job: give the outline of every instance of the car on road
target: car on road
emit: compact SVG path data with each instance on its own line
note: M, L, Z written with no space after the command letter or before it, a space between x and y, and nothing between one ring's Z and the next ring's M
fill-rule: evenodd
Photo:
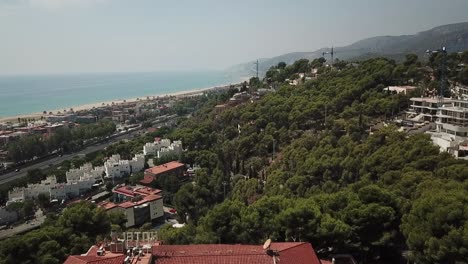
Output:
M18 167L16 170L15 168L15 172L19 172L20 170Z

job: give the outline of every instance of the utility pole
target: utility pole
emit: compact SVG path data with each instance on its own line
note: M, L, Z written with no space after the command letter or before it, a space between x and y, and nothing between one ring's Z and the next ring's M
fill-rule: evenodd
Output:
M440 89L438 99L438 108L442 107L444 99L444 92L446 88L446 60L447 54L446 47L441 47L440 49L432 50L427 50L426 53L430 54L434 54L441 53L441 60L439 65L440 77Z
M328 54L331 56L331 68L333 68L334 56L334 55L336 52L335 53L334 48L332 45L331 51L323 52L322 55L324 56Z

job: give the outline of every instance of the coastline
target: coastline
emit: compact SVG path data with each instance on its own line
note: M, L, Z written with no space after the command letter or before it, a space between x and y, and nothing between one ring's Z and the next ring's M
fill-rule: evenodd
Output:
M220 89L228 87L233 84L223 84L219 85L205 88L197 88L189 90L163 94L145 95L140 97L121 99L110 100L102 102L98 102L68 107L64 108L68 110L72 108L75 112L87 110L94 108L100 107L104 104L107 105L107 104L111 105L113 103L117 105L125 102L128 103L140 101L145 101L147 97L174 97L179 98L197 94L213 90ZM43 112L35 112L35 113L15 115L14 116L0 117L0 123L15 122L20 118L23 119L39 119L44 116ZM62 111L65 109L60 109L50 110L47 112L57 113L58 111Z

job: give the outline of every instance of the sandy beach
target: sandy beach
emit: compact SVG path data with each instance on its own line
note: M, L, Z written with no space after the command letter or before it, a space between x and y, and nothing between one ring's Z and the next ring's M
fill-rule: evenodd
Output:
M193 95L204 92L217 89L226 87L232 84L223 84L225 85L220 85L206 88L202 88L183 91L172 93L152 95L146 95L139 97L134 98L118 99L101 102L92 103L81 105L76 106L72 106L65 108L66 110L70 110L72 108L74 112L76 112L90 109L95 108L114 103L114 105L121 104L125 102L128 103L132 102L145 101L149 97L151 101L155 97L174 97L178 98ZM39 119L45 114L42 112L37 112L35 113L5 117L0 117L0 123L13 122L17 122L18 118L25 119ZM55 109L56 110L48 110L46 111L51 112L56 115L58 111L63 112L64 109Z

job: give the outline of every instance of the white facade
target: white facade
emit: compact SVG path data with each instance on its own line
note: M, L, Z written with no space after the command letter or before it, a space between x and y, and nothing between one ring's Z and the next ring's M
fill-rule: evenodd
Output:
M165 148L161 148L159 152L158 150L157 157L160 158L168 156L172 156L177 155L177 156L181 155L183 149L182 146L182 142L180 141L174 141L171 145Z
M437 109L436 132L430 132L433 143L440 147L440 151L448 152L458 158L468 158L468 149L466 149L466 144L468 141L468 100L456 99L451 99L449 104L445 104ZM460 94L460 96L464 94L463 90Z
M138 172L144 169L145 159L144 155L138 154L131 160L121 160L120 155L116 154L111 157L105 162L104 167L107 178L118 178L131 175L131 173Z
M163 199L156 199L158 200L151 201L149 202L150 206L150 212L151 220L153 220L163 216L164 215L163 204Z
M154 155L159 158L175 155L179 156L182 152L183 150L182 145L182 141L178 140L171 143L171 139L161 139L163 140L159 140L152 143L146 143L144 147L143 146L143 151L144 155Z
M147 143L144 145L143 150L144 155L157 155L157 153L161 148L168 147L172 144L171 143L170 139L163 139L158 141Z
M47 195L51 199L63 199L71 197L76 197L91 189L96 182L96 180L102 180L102 175L104 171L104 167L97 167L93 168L91 164L87 163L78 169L71 169L66 174L67 183L58 183L55 176L49 176L44 180L37 184L30 184L26 187L19 188L15 188L9 192L9 202L21 201L27 199L36 199L41 194Z
M104 168L103 166L99 166L94 168L93 167L90 163L86 163L78 169L72 169L67 172L66 175L67 182L77 182L85 178L92 178L96 180L101 180L105 169Z
M414 86L390 86L384 89L391 92L401 93L405 94L405 95L414 90L418 88Z
M415 121L436 121L439 101L437 97L422 97L420 98L416 97L410 99L411 102L410 109L407 111L408 119L412 119ZM452 105L453 99L448 98L444 98L443 105L448 106Z
M70 197L76 197L90 189L91 189L95 181L92 177L87 179L83 179L79 181L75 182L60 183L50 188L50 198L53 199L64 199Z
M76 197L82 194L91 189L94 183L95 183L95 179L91 177L87 178L83 177L76 181L72 181L65 183L58 183L55 176L50 176L45 180L41 181L41 183L37 184L30 184L26 187L20 188L15 188L9 192L9 202L21 201L28 199L36 199L40 194L44 194L52 199L64 199L70 197Z
M142 154L137 154L133 159L129 161L132 173L134 172L138 172L143 170L145 165L145 156Z

